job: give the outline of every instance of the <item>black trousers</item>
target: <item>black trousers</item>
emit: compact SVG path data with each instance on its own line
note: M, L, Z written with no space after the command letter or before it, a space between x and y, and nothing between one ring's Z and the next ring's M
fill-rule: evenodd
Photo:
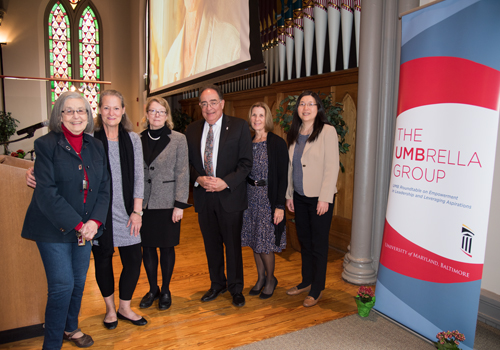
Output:
M118 248L123 268L120 276L119 285L119 298L123 300L131 300L139 278L142 260L142 256L141 243L129 246L119 247ZM93 251L95 266L96 280L100 289L102 296L107 297L113 294L115 284L114 280L113 265L112 259L114 250L104 250L100 249L96 246Z
M198 213L198 218L201 231L203 236L211 283L211 288L216 289L221 289L227 285L230 294L241 293L243 289L243 267L241 245L241 232L243 220L243 211L231 212L225 211L220 203L219 194L215 193L206 193L207 198L204 209ZM227 274L227 280L224 271L224 247L225 251Z
M330 204L326 213L320 216L316 213L318 197L309 197L303 196L295 192L293 197L297 235L301 245L302 271L302 281L299 285L299 289L311 285L311 292L308 294L316 299L325 288L329 243L329 232L332 218L335 196L332 204Z

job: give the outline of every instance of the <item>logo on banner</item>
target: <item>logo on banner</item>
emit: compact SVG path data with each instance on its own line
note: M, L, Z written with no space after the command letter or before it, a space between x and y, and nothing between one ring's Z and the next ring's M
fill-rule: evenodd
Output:
M474 234L467 226L463 225L462 228L462 246L461 248L464 253L470 257L472 257L472 246Z

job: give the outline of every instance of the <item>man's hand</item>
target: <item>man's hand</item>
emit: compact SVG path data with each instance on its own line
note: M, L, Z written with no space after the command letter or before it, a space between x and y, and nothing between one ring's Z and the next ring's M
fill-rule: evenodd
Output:
M220 178L208 176L201 176L197 178L196 182L197 182L208 192L218 192L222 191L228 187L227 183L223 180Z

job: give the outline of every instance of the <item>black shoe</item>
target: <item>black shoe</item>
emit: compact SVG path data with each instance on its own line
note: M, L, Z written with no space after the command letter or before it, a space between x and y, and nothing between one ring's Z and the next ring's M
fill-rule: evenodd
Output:
M201 301L204 302L210 301L215 299L221 294L225 293L228 290L226 289L228 288L224 287L220 289L213 289L211 288L202 296Z
M232 303L234 306L241 307L245 305L245 299L242 293L236 293L231 297L233 297L233 301Z
M156 293L154 294L151 292L146 293L146 294L142 299L139 306L141 308L147 308L151 307L154 301L160 298L160 289L158 288Z
M270 294L262 293L264 292L260 293L260 294L259 298L262 299L267 299L271 297L272 297L277 286L278 282L277 278L275 278L275 284L273 290Z
M165 293L161 293L158 306L159 310L166 310L171 307L172 302L171 297L171 293L169 292Z
M134 325L139 326L143 326L147 324L147 320L142 317L138 320L133 320L126 317L122 315L118 312L117 311L117 315L118 319L119 319L131 322Z
M260 289L255 289L254 290L255 286L249 291L249 295L254 296L259 295L264 287L265 287L265 282Z
M108 329L111 330L115 329L117 326L118 322L117 320L112 322L107 322L103 321L104 326Z

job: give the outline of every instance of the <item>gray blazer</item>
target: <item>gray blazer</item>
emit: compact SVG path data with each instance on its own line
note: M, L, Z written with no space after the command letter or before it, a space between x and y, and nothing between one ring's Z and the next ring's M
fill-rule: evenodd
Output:
M176 207L184 209L190 205L186 205L189 194L189 179L188 150L186 138L183 134L172 130L168 136L170 139L167 145L151 163L148 167L144 160L144 193L143 208L154 209L170 209ZM144 139L149 137L146 129L141 135L143 144L148 141ZM146 160L149 155L144 154Z

